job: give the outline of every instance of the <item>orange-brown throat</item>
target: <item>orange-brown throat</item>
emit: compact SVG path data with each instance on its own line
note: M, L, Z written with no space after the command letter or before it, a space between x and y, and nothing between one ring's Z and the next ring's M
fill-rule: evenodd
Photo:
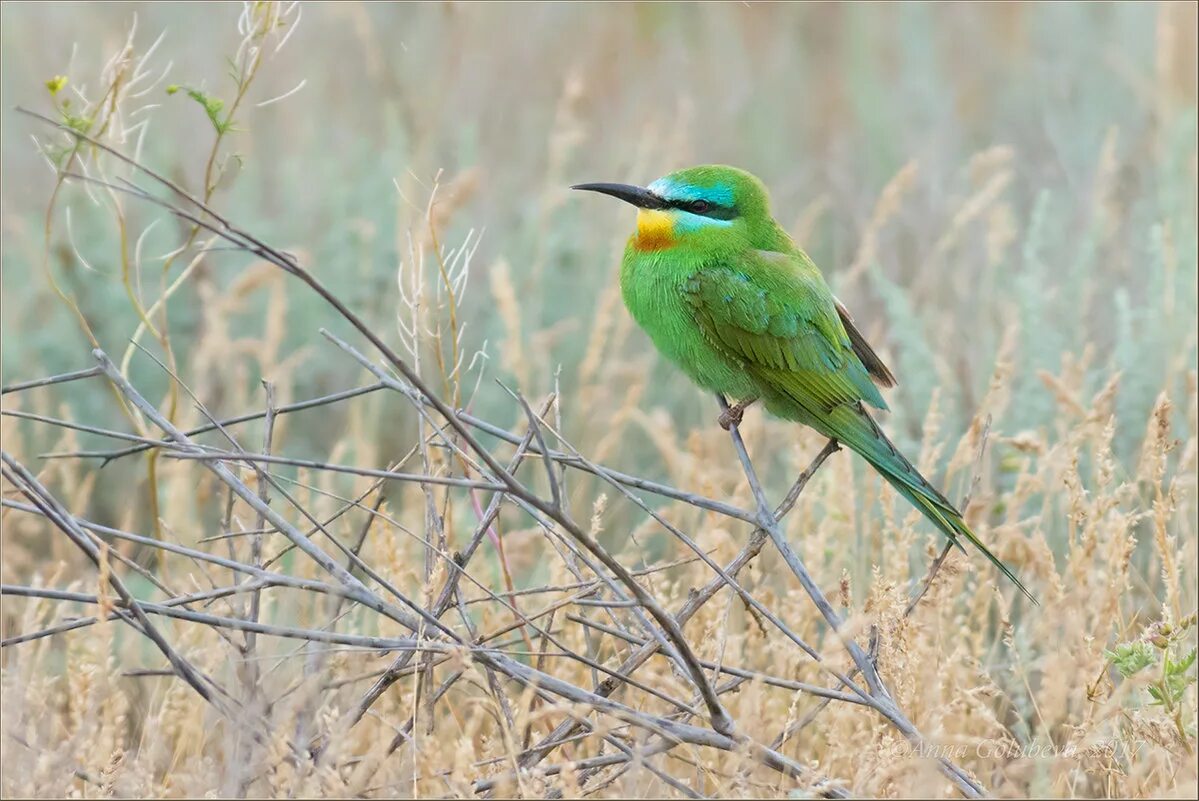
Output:
M637 216L637 231L634 237L633 245L637 250L646 251L660 250L671 247L677 242L674 227L674 220L670 214L660 210L640 209Z

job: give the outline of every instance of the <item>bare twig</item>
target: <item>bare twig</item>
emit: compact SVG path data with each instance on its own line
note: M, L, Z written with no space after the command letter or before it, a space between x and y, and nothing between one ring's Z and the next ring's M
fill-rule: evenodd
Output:
M98 366L86 369L70 372L58 375L10 385L0 389L0 395L18 392L34 388L48 386L97 376L102 372Z
M566 720L520 759L521 769L531 768L547 756L559 745L577 732L581 724L573 720ZM680 625L685 625L687 621L725 585L724 579L716 575L699 591L691 595L675 616ZM759 554L767 539L767 533L759 527L754 531L745 547L723 570L726 575L734 577ZM827 458L838 449L834 443L830 443L813 460L797 479L790 494L798 496ZM624 661L617 672L621 675L627 675L648 661L658 650L657 642L649 642ZM594 688L594 693L606 696L616 691L621 685L616 680L606 679Z
M297 580L278 579L263 567L260 543L266 532L276 530L334 578L330 583L308 582L303 589L337 596L347 598L406 627L414 637L366 638L330 630L277 627L257 620L258 604L244 617L221 617L183 608L194 596L175 596L158 605L125 598L115 613L149 632L149 613L246 634L248 657L255 635L273 635L348 647L384 648L401 652L344 722L352 726L399 676L409 674L409 661L420 652L422 697L415 701L431 723L435 704L464 673L457 669L434 689L433 669L441 658L456 655L482 669L502 736L513 738L517 724L500 679L514 681L567 717L535 746L513 757L515 780L585 728L592 712L647 733L650 739L637 748L605 731L600 747L615 747L614 764L641 764L679 792L690 795L695 791L648 760L653 742L665 753L678 743L749 753L756 762L810 784L821 780L774 749L765 747L740 733L720 698L749 680L869 707L915 744L923 739L889 694L870 655L844 629L843 622L785 538L779 523L813 473L838 446L830 441L775 511L771 510L735 424L731 436L756 505L754 512L602 467L566 444L569 454L550 450L545 428L564 440L515 392L529 425L522 438L453 408L458 404L459 328L453 325L453 364L440 364L451 406L428 387L416 362L406 361L295 258L238 227L208 206L209 191L199 200L159 174L86 134L64 128L69 135L115 157L174 195L167 201L129 181L65 172L60 176L148 202L239 250L257 256L304 283L375 347L385 363L381 369L332 336L327 336L375 374L377 385L291 406L298 410L387 388L404 394L418 413L423 470L417 474L333 464L272 454L270 431L274 415L285 413L269 396L264 413L229 419L230 423L266 417L263 454L248 454L198 402L210 425L184 433L142 397L102 351L94 351L100 368L126 403L166 434L165 440L137 437L131 447L98 455L110 458L155 447L170 458L198 461L257 514L250 564L225 559L224 565L254 577L235 588L254 597L267 586L301 587ZM346 545L291 496L266 467L274 463L334 473L417 483L425 494L430 527L423 538L401 529L425 544L427 589L439 558L449 570L433 604L409 598L358 556L367 528L376 516L385 517L378 497L352 547ZM694 552L716 574L673 615L595 536L572 520L563 489L564 467L591 472L615 488ZM683 630L688 620L726 585L758 616L767 618L844 686L828 689L734 666L699 659ZM500 597L464 570L506 502L532 517L578 581L579 592L529 616L515 608L516 587ZM737 582L737 573L756 556L770 538L866 681L865 689L827 663L774 613ZM638 489L755 526L742 553L723 567L632 491ZM611 635L633 651L615 671L590 656L574 653L539 620L574 602L601 604L614 626L568 617L573 622ZM464 553L448 555L443 529L452 489L494 493L486 510L475 500L479 524ZM459 587L462 575L482 590L486 601L512 612L514 623L480 638ZM681 700L630 674L659 652L693 689L695 701ZM544 669L565 658L607 675L593 690L584 690ZM526 635L524 654L481 644L517 626L541 634L537 650ZM656 715L609 698L621 687L637 688L638 696L667 703L671 716ZM516 476L526 455L540 455L549 482L547 493ZM313 534L306 534L269 506L267 487L312 524ZM83 532L82 522L28 494L35 510L59 526ZM965 796L976 796L982 789L958 767L940 759L941 768ZM463 467L435 476L429 455L431 447L446 448ZM516 455L506 466L478 437L490 435L517 446ZM205 448L190 439L196 432L219 430L231 444L230 449ZM257 492L250 489L226 463L251 464L258 478ZM347 557L344 567L311 539L319 531ZM406 741L416 719L397 729L394 746ZM440 619L455 602L462 620L453 624ZM645 636L626 631L623 616L640 624ZM454 273L437 249L443 282ZM367 582L392 594L403 608L383 599ZM537 668L513 659L513 655L537 657ZM698 715L706 717L711 729L685 722ZM168 365L162 365L179 388L188 389ZM325 752L323 739L311 751L318 756ZM55 597L87 602L80 594ZM175 551L193 559L200 552Z
M843 634L843 622L807 570L801 559L790 547L771 511L737 426L733 424L729 429L730 436L758 505L760 525L766 530L785 561L830 627L837 634L870 689L868 704L891 723L905 738L918 745L923 743L923 737L902 712L887 691L872 660L857 642ZM983 793L981 786L962 769L942 756L937 761L943 773L967 797L980 797ZM721 395L716 396L723 412L728 410L727 400Z
M4 477L16 487L82 551L97 568L101 568L102 555L99 549L75 522L73 518L27 469L5 451L0 451ZM171 646L150 621L143 606L137 602L119 577L111 571L106 571L109 583L125 605L129 608L138 627L164 655L176 673L202 698L224 714L235 719L233 712L213 691L214 685L200 674L191 664Z
M273 411L276 416L323 406L372 393L385 388L383 384L372 384L278 407ZM158 447L170 447L172 443L170 438L153 441L138 439L142 444L121 450L105 451L81 451L69 453L44 454L42 458L100 458L106 464L114 460ZM185 435L189 437L245 422L264 418L268 412L264 411L241 415L206 424L184 431Z

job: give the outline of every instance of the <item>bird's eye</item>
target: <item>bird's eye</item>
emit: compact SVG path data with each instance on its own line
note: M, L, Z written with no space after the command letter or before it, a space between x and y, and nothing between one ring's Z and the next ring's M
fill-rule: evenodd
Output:
M694 213L700 214L704 214L711 209L711 204L705 200L697 200L691 202L688 206L688 210Z

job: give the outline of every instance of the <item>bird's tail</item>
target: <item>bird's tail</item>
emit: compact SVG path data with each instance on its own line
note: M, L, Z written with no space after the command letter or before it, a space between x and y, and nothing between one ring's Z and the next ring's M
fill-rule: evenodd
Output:
M951 542L961 548L960 538L967 540L976 548L1002 573L1016 585L1035 605L1039 603L1008 566L986 547L965 522L961 514L945 497L922 476L911 462L898 451L864 409L843 406L834 411L835 433L829 433L842 443L863 457L904 497L927 517Z

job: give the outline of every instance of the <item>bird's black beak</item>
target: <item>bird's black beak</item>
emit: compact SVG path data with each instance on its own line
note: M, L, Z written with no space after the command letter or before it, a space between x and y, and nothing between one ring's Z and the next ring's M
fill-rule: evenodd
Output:
M570 188L576 190L591 191L612 196L640 208L651 209L661 209L667 206L664 200L646 188L630 185L615 183L585 183L574 185Z

